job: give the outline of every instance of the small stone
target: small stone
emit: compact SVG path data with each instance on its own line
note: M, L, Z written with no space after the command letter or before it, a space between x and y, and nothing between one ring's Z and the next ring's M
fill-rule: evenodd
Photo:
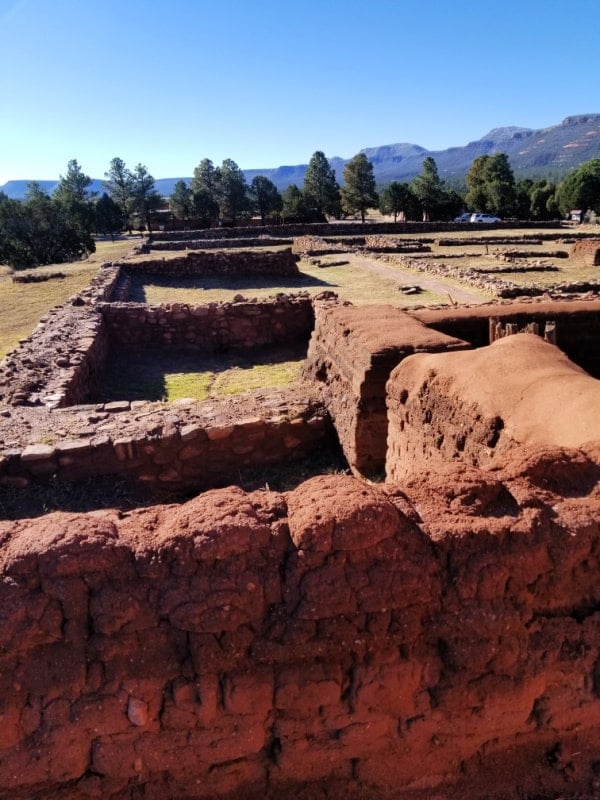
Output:
M131 697L129 698L127 714L131 723L136 726L141 727L146 725L148 717L148 705L144 701Z

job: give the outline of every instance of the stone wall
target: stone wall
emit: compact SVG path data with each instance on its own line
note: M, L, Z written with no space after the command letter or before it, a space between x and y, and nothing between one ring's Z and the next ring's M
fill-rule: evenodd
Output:
M43 316L30 337L26 339L0 363L0 403L16 406L23 405L57 407L85 402L96 389L101 376L108 347L108 343L101 318L97 312L97 304L111 298L119 281L119 267L109 267L100 271L83 291L71 298L67 304L55 307Z
M198 306L176 303L156 306L136 303L106 303L98 306L103 318L108 336L114 345L132 347L170 347L187 350L196 350L207 353L223 352L232 349L250 349L271 345L307 343L314 324L312 300L308 294L281 296L259 300L248 300L225 303L213 303Z
M231 238L227 238L226 244L220 239L190 239L167 241L163 241L158 233L156 240L151 241L151 250L157 250L212 249L222 248L226 246L228 248L245 248L273 246L292 245L293 241L291 238L282 238L260 235L253 237Z
M310 342L305 371L306 376L326 386L326 401L335 424L339 439L351 469L357 474L374 476L383 471L385 460L387 431L386 382L393 368L407 355L417 352L434 352L470 348L469 343L428 328L399 309L388 306L370 306L360 307L332 302L317 302L315 309L315 328Z
M571 250L571 257L575 259L581 259L588 266L600 266L600 239L596 238L594 239L590 239L578 241L574 244Z
M505 222L492 225L484 223L477 224L448 222L355 222L351 221L335 222L326 223L268 225L261 227L246 227L201 229L196 231L163 231L153 234L156 241L173 241L191 239L220 239L254 237L265 235L290 238L305 236L352 236L390 234L413 234L418 233L429 234L437 232L506 230L514 228L514 224ZM519 229L542 230L556 227L557 222L539 222L519 221ZM569 231L568 236L576 235Z
M211 488L238 479L240 470L250 467L258 468L299 459L330 443L333 435L328 415L319 398L304 386L283 391L262 391L218 401L195 402L191 400L174 403L117 402L42 411L33 415L17 409L0 419L3 447L0 453L0 488L25 488L33 482L54 479L76 481L99 475L121 475L145 485L180 490Z
M561 296L587 293L594 294L600 294L600 280L560 282L550 287L544 287L533 285L522 285L509 280L502 276L502 272L493 268L488 271L481 268L457 266L437 259L417 258L406 255L400 255L377 253L375 257L392 264L396 263L403 267L457 281L484 291L499 298L507 299L528 297L553 296ZM524 271L516 268L510 272ZM454 257L450 255L449 260Z
M176 276L199 275L228 277L241 275L245 277L258 276L297 276L299 272L294 255L289 248L281 251L271 252L241 251L231 252L202 252L192 251L183 256L166 259L151 258L122 262L120 266L125 266L130 271L138 271L154 274L167 274Z
M539 484L544 465L525 464L520 475L497 473L492 477L464 469L419 477L418 482L375 488L354 479L332 476L313 479L287 495L230 488L204 494L183 505L161 506L127 513L55 514L36 521L0 523L2 580L0 584L0 794L13 800L55 800L161 798L264 800L380 799L521 800L526 797L597 797L600 720L598 460L563 461L563 475L578 474L578 499L566 498L556 483Z
M422 252L430 252L431 248L429 244L430 240L425 241L404 239L392 239L389 237L378 235L365 236L365 249L371 252L394 252L399 253Z

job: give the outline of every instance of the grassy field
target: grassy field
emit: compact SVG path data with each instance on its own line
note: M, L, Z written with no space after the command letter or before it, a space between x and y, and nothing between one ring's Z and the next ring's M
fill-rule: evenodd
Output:
M318 267L304 260L298 264L301 274L298 278L280 279L275 285L272 278L245 279L241 278L228 280L226 288L220 278L190 278L183 282L169 277L159 278L154 275L133 275L131 300L153 304L177 302L195 304L231 301L237 295L262 298L276 294L306 291L313 295L327 290L336 292L340 297L357 305L383 303L406 307L444 302L448 298L428 292L408 297L398 291L399 281L369 272L350 264L339 266L327 266L327 258L322 258L323 267ZM341 257L330 257L330 261L339 261Z
M115 241L98 241L96 253L86 260L70 264L52 265L34 270L36 274L59 272L64 273L65 278L53 278L45 282L26 284L17 284L12 282L12 271L6 267L0 268L0 359L15 348L20 340L29 336L41 318L50 308L63 303L70 297L83 289L96 272L101 263L119 258L131 249L132 242L129 238ZM23 275L30 271L25 270L14 274Z

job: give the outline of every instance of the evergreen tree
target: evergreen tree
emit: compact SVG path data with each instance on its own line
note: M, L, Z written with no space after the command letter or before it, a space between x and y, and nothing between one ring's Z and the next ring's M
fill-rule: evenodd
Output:
M382 214L386 215L393 214L394 218L395 223L399 215L405 220L411 220L417 218L419 211L419 204L417 199L411 190L408 184L395 181L389 184L380 192L379 199L379 209Z
M77 231L79 238L87 253L95 252L95 244L91 234L94 227L94 209L89 188L92 182L91 178L83 173L76 159L74 159L68 162L67 175L61 177L58 185L53 194L53 201L59 204L63 211L68 227Z
M568 175L558 187L556 196L558 208L563 215L574 209L579 209L584 212L592 211L596 214L600 214L600 158L595 158L586 162Z
M285 222L307 222L309 219L309 213L305 197L301 189L295 184L291 184L282 192L282 216Z
M202 191L213 197L216 201L217 197L218 181L217 171L210 159L204 158L195 169L191 182L190 187L193 193Z
M353 214L357 212L361 213L361 220L364 224L367 209L377 205L378 201L373 170L373 166L364 153L359 153L346 163L343 174L344 185L341 189L341 202L342 208L346 213Z
M550 220L556 217L558 209L555 202L556 186L552 181L541 180L532 185L530 192L530 217L535 220Z
M512 216L517 208L517 196L514 177L506 154L498 153L491 156L487 155L477 157L473 162L466 178L467 189L466 200L467 206L477 211L490 213L500 216Z
M340 193L339 186L336 180L335 171L330 166L323 152L317 150L310 159L304 178L303 191L307 208L318 218L322 218L326 215L338 217L341 212Z
M114 242L115 234L119 234L123 230L124 222L122 211L115 201L105 192L96 202L94 209L94 230L98 233L109 235Z
M121 209L126 229L131 233L132 229L132 222L131 218L133 211L134 202L133 187L134 182L133 175L127 167L122 159L116 157L111 160L109 169L105 174L104 188Z
M191 189L182 179L175 184L173 192L169 199L169 205L173 214L176 219L187 223L194 214L194 197Z
M439 176L436 161L431 157L427 157L422 164L423 172L412 181L410 188L417 198L422 209L423 221L428 221L437 216L444 201L444 186L442 181Z
M281 211L283 204L282 198L276 186L266 176L258 175L253 178L249 190L250 199L254 211L260 215L262 225L265 225L267 216L272 213Z
M244 174L237 164L232 159L225 159L220 167L216 169L216 182L219 207L222 220L230 220L234 227L239 219L249 210L248 188Z
M162 204L162 198L158 192L154 190L155 181L153 177L148 171L146 167L140 163L136 166L132 176L132 209L139 219L140 229L145 225L150 235L152 232L152 215Z

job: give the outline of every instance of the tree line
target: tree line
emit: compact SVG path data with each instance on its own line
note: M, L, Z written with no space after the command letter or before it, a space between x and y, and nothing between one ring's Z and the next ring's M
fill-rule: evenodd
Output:
M600 159L593 159L580 166L558 184L548 180L515 179L506 153L480 156L473 161L461 190L450 187L439 175L435 160L431 156L424 159L421 173L408 183L394 182L377 188L372 164L362 152L346 162L342 187L322 150L314 152L307 167L302 187L292 184L281 193L270 179L260 174L248 184L242 169L230 158L218 166L205 157L194 170L190 184L179 180L167 202L174 218L187 227L208 227L220 224L234 226L253 215L259 217L263 226L267 221L308 223L359 215L363 222L371 207L401 220L449 220L466 209L519 219L550 220L563 216L573 209L581 209L592 222L600 218ZM118 157L111 160L100 197L89 191L92 182L75 160L69 161L66 173L51 196L35 183L30 184L24 201L13 200L0 192L0 263L19 268L70 261L87 256L95 250L94 233L114 236L124 230L147 230L151 233L157 211L166 203L155 188L155 180L142 163L131 169Z
M506 153L475 157L466 177L464 191L449 189L439 177L435 160L429 157L424 160L422 173L410 183L391 182L380 193L379 211L407 220L430 219L447 220L464 210L493 214L499 217L539 221L548 221L564 217L574 208L586 212L588 221L596 222L600 216L600 159L593 159L581 165L558 184L547 179L533 180L528 178L516 181Z

